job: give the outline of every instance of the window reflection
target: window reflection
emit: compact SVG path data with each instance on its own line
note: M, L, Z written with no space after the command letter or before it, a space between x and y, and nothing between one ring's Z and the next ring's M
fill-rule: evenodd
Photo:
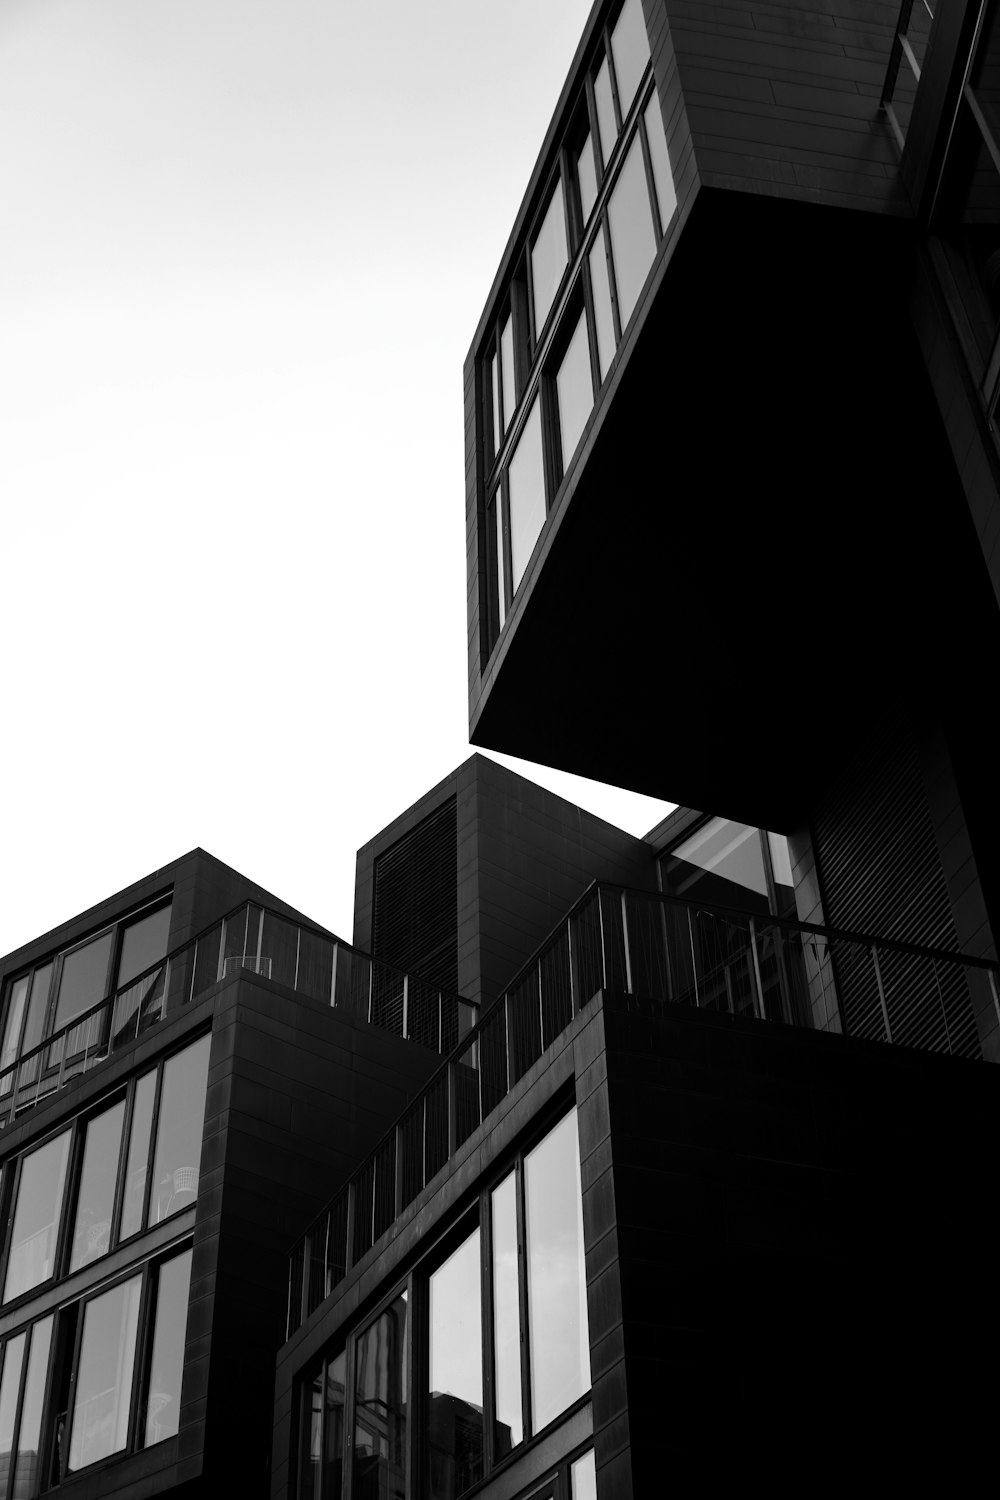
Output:
M150 1140L156 1085L156 1069L140 1077L135 1088L123 1201L120 1236L123 1241L142 1229L142 1215L149 1156Z
M141 1275L136 1277L94 1298L85 1305L82 1337L71 1423L69 1469L77 1470L124 1449L127 1442L138 1318Z
M6 1486L11 1464L15 1425L26 1334L22 1333L7 1341L3 1353L3 1368L0 1377L0 1493L6 1493Z
M64 956L54 1026L58 1030L105 997L108 988L110 963L114 939L113 928Z
M536 338L540 336L562 278L568 258L562 187L558 179L540 228L531 249L532 285Z
M589 132L576 158L577 173L583 225L587 224L595 202L597 193L597 184L592 141Z
M17 1456L12 1500L26 1500L37 1493L40 1486L40 1451L41 1425L45 1387L54 1318L50 1315L36 1323L31 1332L31 1340L17 1444Z
M502 427L505 433L509 426L516 406L513 329L512 317L508 314L501 333Z
M589 255L589 259L600 375L602 383L610 368L615 349L615 335L604 231L602 227L598 233Z
M455 1500L483 1476L483 1452L482 1319L480 1284L480 1236L478 1228L429 1279L429 1387L428 1440L430 1459L430 1494L433 1500Z
M603 165L606 167L612 155L617 138L617 130L611 86L609 66L605 56L594 80L594 93L598 120L599 142Z
M189 1250L161 1264L157 1278L156 1309L145 1419L145 1443L147 1447L175 1435L178 1430L185 1337L192 1257Z
M609 202L609 222L621 328L623 333L635 307L656 251L656 245L640 140L636 134L630 146Z
M84 1152L78 1194L70 1267L71 1271L107 1253L110 1247L114 1202L125 1108L122 1101L90 1121L86 1128Z
M658 98L654 90L644 114L653 177L661 228L665 232L676 207L676 196L667 147L662 115Z
M406 1293L402 1293L358 1340L355 1352L355 1434L352 1495L355 1500L405 1500L407 1388L406 1377L408 1329Z
M346 1351L342 1352L328 1365L326 1379L326 1444L324 1500L340 1500L343 1492L343 1464L345 1451L346 1377Z
M532 1427L537 1433L591 1387L577 1118L575 1111L563 1119L525 1159L525 1203L531 1379Z
M640 0L626 0L611 35L611 46L622 116L627 116L650 56L648 40Z
M556 380L563 473L568 468L593 406L593 390L586 316L581 313L557 374Z
M571 1492L572 1500L597 1500L595 1457L594 1449L591 1449L574 1462L571 1467Z
M10 1301L53 1275L60 1214L64 1191L70 1136L68 1129L53 1140L25 1156L22 1162L4 1290L4 1301Z
M494 1453L500 1458L523 1440L520 1358L520 1310L519 1305L515 1175L512 1171L491 1194L493 1273L495 1395L496 1421L494 1432Z
M124 929L116 986L121 988L163 958L167 952L171 912L171 907L167 905L148 915L142 916Z
M191 1205L197 1197L211 1037L205 1036L191 1046L167 1060L163 1069L150 1216L151 1222L159 1222Z
M663 863L664 887L668 894L756 911L768 915L767 884L759 833L756 828L721 818L712 818L694 834L671 851Z
M513 591L518 587L546 516L540 399L536 396L510 463L508 474L512 583Z

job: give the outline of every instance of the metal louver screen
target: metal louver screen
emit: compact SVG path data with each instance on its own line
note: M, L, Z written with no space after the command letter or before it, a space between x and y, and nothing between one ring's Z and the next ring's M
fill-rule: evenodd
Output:
M814 813L812 832L822 887L825 917L829 925L955 952L958 944L918 755L905 726L894 720L885 726L879 740L851 763ZM977 1058L982 1055L968 985L962 972L932 973L925 961L881 949L880 967L893 1043ZM868 956L844 950L835 961L840 1001L848 1034L881 1039L885 1034L876 978Z
M455 796L449 799L374 861L373 955L428 979L435 987L456 992L458 987L457 958L457 812Z

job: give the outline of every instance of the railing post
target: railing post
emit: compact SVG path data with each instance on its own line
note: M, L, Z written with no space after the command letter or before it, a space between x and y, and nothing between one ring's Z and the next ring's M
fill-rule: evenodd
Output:
M191 975L187 1001L181 1003L191 1003L193 999L196 971L197 973L197 963L199 940L196 938L192 946L191 963Z
M347 1223L345 1254L345 1275L352 1267L354 1263L355 1220L357 1211L357 1189L355 1177L353 1175L348 1181L347 1213L346 1217Z
M402 1158L403 1154L402 1139L402 1132L398 1123L395 1127L395 1176L394 1199L394 1219L400 1214L402 1207Z
M576 1001L573 956L572 931L571 919L567 918L566 926L567 936L567 947L569 978L569 988L571 1012L571 1018L575 1016L577 1012Z
M404 974L403 979L402 1018L402 1039L408 1039L408 974Z
M687 907L687 920L692 967L692 971L696 1008L700 1008L700 994L698 982L698 970L692 920L691 908Z
M438 1049L439 1057L443 1052L443 992L439 992L439 1038Z
M541 960L539 959L537 970L537 993L538 997L540 1052L544 1050L546 1045L545 1038L544 1013L542 990L542 975Z
M311 1255L312 1251L311 1240L311 1234L307 1233L304 1237L303 1242L302 1285L300 1303L300 1327L305 1322L309 1314L308 1304L309 1300L309 1290Z
M629 931L626 904L626 893L622 889L621 902L626 979L626 989L629 994L635 994L633 983L630 950Z
M509 1093L511 1086L511 1080L513 1071L512 1064L512 1033L510 995L509 990L504 996L505 1034L505 1051L506 1077L505 1096Z
M666 998L670 1003L674 998L674 988L673 983L669 931L667 921L667 909L662 897L658 902L664 955L666 986Z
M447 1068L448 1140L448 1161L455 1155L457 1137L457 1087L456 1066L455 1062L449 1062Z
M369 957L369 982L368 1009L367 1018L370 1026L372 1019L374 979L374 969L375 961L373 957Z
M598 885L597 892L597 898L599 926L601 945L602 989L607 990L608 986L605 942L604 921L602 897L602 889Z
M749 926L753 966L759 1010L759 1019L767 1020L763 988L761 976L756 938L756 923L752 914L749 919Z
M293 982L293 989L297 991L297 985L300 957L301 935L301 926L296 926L296 954L294 975Z
M337 1003L336 999L337 977L339 958L339 943L335 941L333 945L332 962L332 971L330 1001L331 1008L335 1008Z
M871 949L876 980L886 1035L886 1040L891 1043L892 1039L891 1030L876 945L872 942Z

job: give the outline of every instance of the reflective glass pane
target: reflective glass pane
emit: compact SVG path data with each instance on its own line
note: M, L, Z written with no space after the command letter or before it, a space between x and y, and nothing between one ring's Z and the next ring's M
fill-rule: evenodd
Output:
M597 186L592 140L589 132L577 157L577 172L583 224L586 225L596 200Z
M3 1351L3 1369L0 1378L0 1494L5 1493L11 1462L16 1414L26 1335L22 1333L7 1341Z
M145 1443L147 1447L175 1435L179 1427L179 1413L192 1254L189 1250L161 1264L157 1279L156 1308L145 1422Z
M498 490L495 504L497 572L497 579L499 623L501 629L505 621L506 609L506 571L501 497Z
M581 314L556 376L563 472L567 469L593 407L593 391L586 317Z
M520 1357L520 1312L519 1305L515 1175L512 1171L491 1194L493 1270L495 1396L496 1406L496 1424L494 1432L494 1453L499 1459L523 1439Z
M720 818L713 818L689 838L674 848L663 862L664 887L668 893L714 904L737 907L767 914L767 885L759 834L757 828Z
M617 137L617 126L615 117L608 63L606 57L602 62L594 81L594 86L602 163L606 167L613 152Z
M8 1301L46 1280L53 1274L57 1239L71 1132L67 1130L53 1140L26 1156L22 1163L4 1291L4 1301Z
M205 1036L182 1052L167 1060L163 1069L150 1214L151 1221L157 1222L193 1204L197 1196L211 1036Z
M500 443L500 400L498 359L495 347L490 360L491 388L491 402L493 445L493 456L495 457L499 449Z
M358 1339L355 1351L355 1436L353 1462L353 1496L377 1496L381 1500L405 1500L407 1388L406 1384L408 1325L405 1292Z
M342 1351L327 1367L326 1386L326 1446L324 1490L324 1500L341 1500L343 1492L343 1470L345 1449L346 1373L346 1352Z
M665 232L676 207L676 198L659 101L654 90L644 114L655 188L660 218L661 227Z
M33 1325L18 1440L18 1452L12 1496L14 1500L26 1500L37 1493L40 1487L40 1442L42 1411L53 1323L52 1315Z
M171 910L169 905L140 918L126 927L123 934L121 955L116 987L122 987L164 957L167 952Z
M141 1280L138 1276L96 1297L86 1305L72 1415L69 1458L69 1469L77 1470L124 1449L127 1441Z
M512 319L509 314L501 332L501 367L503 432L507 432L516 407L516 395L514 361L513 327Z
M155 1096L156 1074L155 1068L141 1077L136 1084L125 1181L120 1236L122 1241L142 1229L142 1212L149 1153L150 1135Z
M608 273L604 230L600 229L589 254L589 261L601 382L605 379L615 353L615 339L610 286Z
M562 278L568 259L562 187L561 180L558 180L531 251L532 283L536 338L540 335Z
M597 1500L595 1460L594 1450L591 1449L574 1462L571 1468L571 1490L572 1500Z
M64 957L54 1027L57 1031L77 1016L104 998L107 988L109 966L115 931L110 930Z
M2 1049L0 1053L0 1073L12 1066L18 1054L25 1003L28 991L30 976L24 976L9 986ZM6 1078L0 1077L0 1092L8 1093L13 1083L13 1072Z
M35 971L31 987L27 1016L21 1050L23 1056L41 1043L48 1005L53 966L51 962Z
M512 587L516 592L546 517L540 401L536 396L509 466L508 477L512 577Z
M302 1387L301 1394L299 1467L296 1491L299 1500L320 1500L322 1492L322 1467L323 1372L322 1368L309 1384Z
M122 1101L93 1119L87 1125L74 1228L70 1267L71 1271L107 1253L110 1247L111 1226L125 1109Z
M429 1279L429 1415L430 1494L433 1500L454 1500L483 1477L483 1406L480 1262L480 1236L478 1228Z
M611 46L622 116L627 115L650 56L648 40L640 0L626 0L611 34Z
M533 1431L539 1431L591 1387L577 1119L575 1109L525 1158L525 1199L528 1289L528 1313Z
M631 144L609 202L609 222L621 328L625 330L636 304L655 254L656 245L640 141L637 134Z

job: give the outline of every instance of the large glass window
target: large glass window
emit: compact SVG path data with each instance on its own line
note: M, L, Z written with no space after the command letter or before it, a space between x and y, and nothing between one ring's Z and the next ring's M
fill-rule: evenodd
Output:
M124 1100L90 1120L86 1127L82 1168L80 1174L70 1266L70 1272L107 1253L110 1248L115 1195L125 1109Z
M87 942L63 957L57 1004L53 1028L57 1031L104 998L109 988L110 967L115 935L112 929Z
M532 284L536 339L540 336L566 267L568 257L563 196L561 180L557 179L556 184L540 227L531 249Z
M406 1468L408 1297L403 1291L358 1340L356 1352L354 1425L353 1496L376 1496L380 1500L405 1500Z
M602 161L606 167L611 158L617 138L618 130L615 116L609 67L605 56L594 79L594 92Z
M84 1307L82 1333L73 1407L70 1419L69 1470L78 1470L126 1448L132 1393L141 1282L139 1275L93 1298Z
M171 907L167 905L127 925L124 930L117 979L117 989L125 986L166 955L169 935Z
M577 1118L574 1110L525 1158L525 1193L532 1408L532 1424L537 1432L590 1388L589 1345Z
M155 1158L153 1169L153 1199L150 1204L150 1221L159 1222L193 1203L197 1195L211 1037L205 1036L191 1046L167 1060L163 1068Z
M522 1441L524 1434L522 1416L520 1314L516 1192L516 1174L512 1171L494 1191L491 1198L493 1271L495 1398L494 1452L500 1458Z
M22 1333L7 1341L3 1351L3 1367L0 1376L0 1493L5 1493L13 1452L16 1420L26 1335Z
M676 197L659 99L654 91L644 112L644 116L661 231L665 232L676 208Z
M558 369L556 381L562 462L562 471L565 472L581 437L593 406L593 390L586 316L582 311Z
M120 1237L123 1241L142 1229L143 1211L156 1087L157 1073L155 1069L138 1078L135 1088L128 1155L126 1167Z
M480 1280L480 1234L477 1228L429 1279L429 1384L428 1439L430 1470L430 1495L433 1500L455 1500L483 1476L483 1409L482 1320Z
M512 590L517 589L545 520L546 512L540 398L536 397L510 463L508 476L512 578Z
M628 114L650 57L648 40L640 0L626 0L611 33L611 46L623 120Z
M187 1310L189 1297L192 1252L188 1250L162 1263L158 1269L151 1359L145 1408L144 1441L147 1447L173 1436L178 1432Z
M635 307L657 250L640 140L637 135L633 140L612 193L609 205L609 223L617 289L620 325L624 332Z
M16 1190L17 1195L4 1288L4 1302L10 1301L50 1278L54 1273L60 1215L62 1206L71 1133L67 1130L23 1158Z
M711 819L666 855L662 865L665 890L670 894L721 905L750 909L763 915L768 914L767 881L760 833L756 828L716 817Z
M615 349L615 333L604 229L602 225L589 254L589 260L600 376L603 383L610 368Z

